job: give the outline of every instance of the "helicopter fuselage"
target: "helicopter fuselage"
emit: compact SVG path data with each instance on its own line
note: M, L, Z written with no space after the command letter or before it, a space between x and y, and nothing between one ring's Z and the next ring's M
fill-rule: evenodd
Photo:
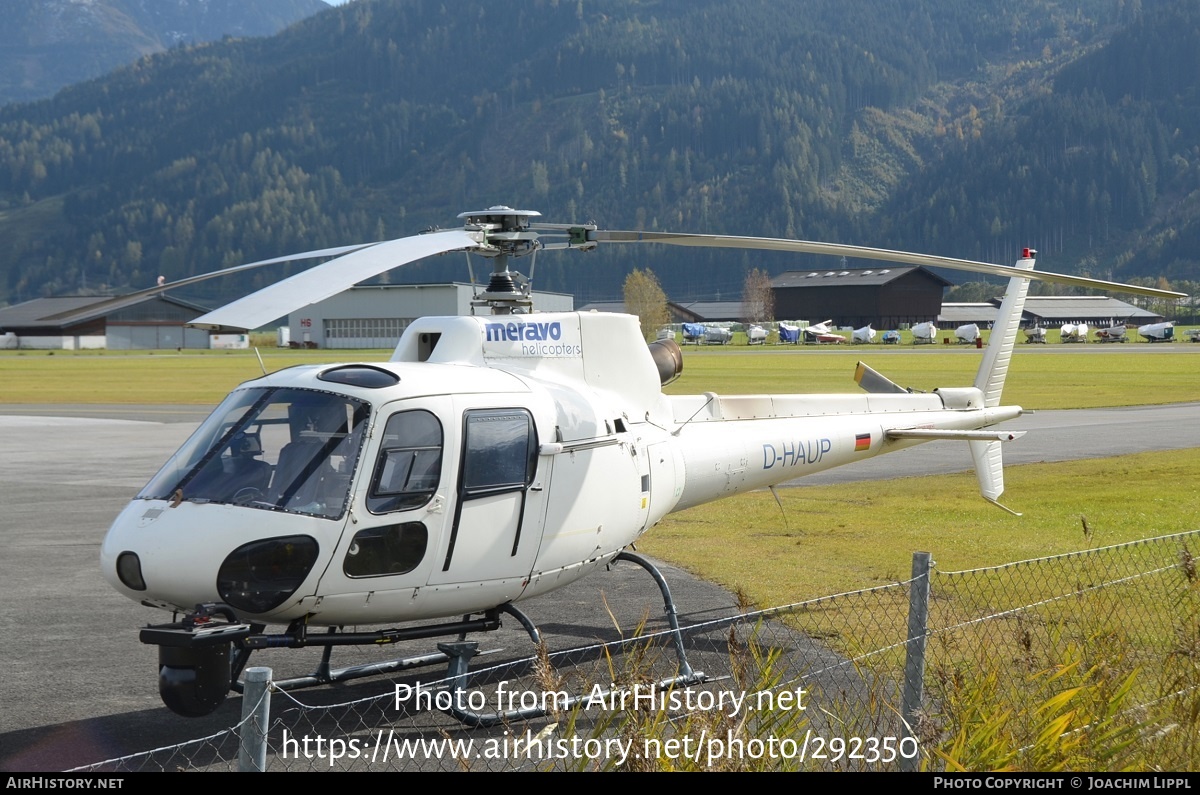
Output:
M114 587L142 603L180 612L202 603L226 603L243 619L282 624L299 618L316 625L374 624L461 615L551 592L606 564L671 511L782 482L920 442L920 438L888 438L894 429L978 429L1019 415L1017 407L984 408L974 387L926 394L664 396L664 379L631 316L569 313L525 316L424 318L409 326L390 363L298 366L245 383L229 396L115 521L102 547L102 569Z

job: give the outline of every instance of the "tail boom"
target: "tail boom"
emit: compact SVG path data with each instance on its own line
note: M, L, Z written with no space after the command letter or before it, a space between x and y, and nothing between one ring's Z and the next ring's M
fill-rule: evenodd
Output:
M937 400L937 395L888 395L889 410L838 411L839 401L856 402L869 398L865 395L821 395L826 411L809 404L806 414L787 417L764 412L755 416L744 410L736 413L725 401L712 394L705 412L690 411L691 419L677 428L674 444L683 475L673 512L742 492L778 485L815 473L937 439L958 439L987 443L1018 434L982 429L1019 416L1021 409L1014 407L933 410L928 404ZM787 399L783 396L756 396L761 409ZM728 401L746 407L749 397ZM690 408L692 402L685 398L676 409Z

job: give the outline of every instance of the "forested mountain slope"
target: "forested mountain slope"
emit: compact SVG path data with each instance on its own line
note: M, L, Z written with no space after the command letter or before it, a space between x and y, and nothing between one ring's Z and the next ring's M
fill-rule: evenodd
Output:
M1037 245L1056 269L1124 270L1196 278L1198 254L1171 234L1195 225L1198 178L1196 70L1170 84L1140 76L1144 90L1114 93L1134 58L1166 65L1171 53L1200 50L1191 7L1182 0L1165 0L1148 10L1109 1L1012 0L973 5L947 0L812 1L801 6L764 0L429 2L420 0L361 0L305 20L274 37L174 49L39 103L0 110L0 236L10 253L0 261L0 301L48 293L136 287L285 252L413 233L429 225L452 226L458 213L499 203L539 210L551 221L598 221L602 226L827 239L1006 261L1023 245ZM618 296L624 275L634 267L652 267L673 297L736 296L750 267L804 267L801 258L737 254L613 249L585 257L547 254L537 260L537 287L575 292L580 300ZM391 278L464 278L462 259L451 256ZM245 289L281 274L277 270L221 289Z
M64 86L101 75L141 57L183 44L216 40L225 36L269 36L298 20L329 7L323 0L5 0L0 28L0 103L34 100L49 96Z

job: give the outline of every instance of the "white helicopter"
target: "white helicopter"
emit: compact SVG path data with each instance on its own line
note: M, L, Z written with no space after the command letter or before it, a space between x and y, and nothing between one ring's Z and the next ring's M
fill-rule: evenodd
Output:
M1086 343L1089 330L1088 324L1082 322L1077 324L1069 323L1064 323L1060 329L1060 340L1064 343Z
M241 266L218 274L301 258L337 257L197 319L193 325L213 329L252 329L387 270L432 255L461 250L495 259L491 281L478 299L491 315L422 318L409 325L389 362L295 366L245 383L233 391L117 517L103 542L100 563L105 578L127 597L181 619L142 629L141 641L160 646L160 695L171 709L183 715L206 715L223 702L255 649L322 646L326 655L317 673L283 686L323 683L448 659L447 653L337 670L328 666L330 648L495 630L505 612L536 633L515 603L554 591L611 563L666 514L935 439L962 440L969 446L983 497L995 504L1003 491L1001 444L1022 434L985 428L1021 415L1021 407L999 405L1030 278L1158 295L1161 291L1033 271L1035 252L1027 250L1014 267L876 249L768 238L597 230L596 226L535 224L536 212L497 207L461 215L463 227L362 246L329 249ZM971 385L913 394L860 363L855 377L862 393L838 395L667 396L660 388L682 372L682 354L674 340L643 341L636 316L599 313L531 313L529 288L508 269L509 259L546 249L591 249L609 243L650 243L820 253L962 269L1012 278L976 379ZM205 277L194 277L108 302L115 306ZM344 632L348 625L394 627L374 632Z
M852 344L870 344L874 342L877 332L869 324L865 326L854 330L852 334Z
M1118 324L1105 328L1100 328L1096 329L1096 333L1097 341L1103 343L1124 343L1128 341L1126 325L1122 324Z

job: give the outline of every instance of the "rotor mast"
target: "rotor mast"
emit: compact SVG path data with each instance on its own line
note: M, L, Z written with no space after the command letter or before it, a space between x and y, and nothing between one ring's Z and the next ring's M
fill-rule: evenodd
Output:
M506 206L494 206L483 211L462 213L458 215L467 231L484 233L484 246L474 249L474 253L493 259L493 267L488 286L483 292L476 292L472 306L491 307L492 314L503 315L528 312L532 309L531 281L518 272L509 269L509 259L529 256L534 257L541 246L537 233L530 230L530 219L541 215L538 211L515 210Z
M465 231L481 234L482 244L467 251L495 260L487 289L476 293L472 306L487 306L497 315L528 313L532 307L532 276L538 250L576 249L593 250L597 244L592 235L597 229L596 224L553 224L533 223L532 219L541 217L541 212L515 209L500 205L481 211L460 213L457 217L463 221ZM531 256L529 278L509 268L509 259Z

